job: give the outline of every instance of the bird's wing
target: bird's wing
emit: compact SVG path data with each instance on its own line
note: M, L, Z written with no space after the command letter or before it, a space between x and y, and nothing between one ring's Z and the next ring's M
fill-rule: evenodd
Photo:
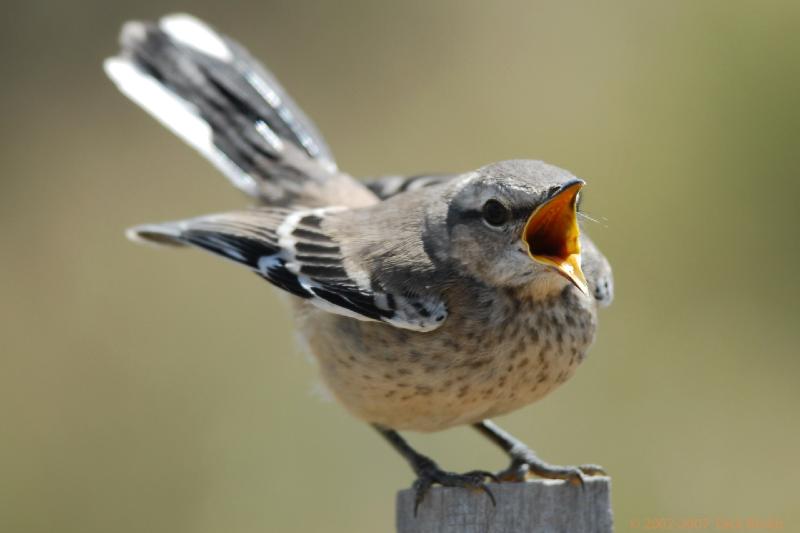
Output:
M612 303L614 295L614 287L612 270L609 262L590 238L585 233L581 233L580 237L582 261L582 269L588 283L590 291L600 306L605 307Z
M365 179L364 184L377 196L383 201L398 194L412 191L446 182L458 176L455 174L421 174L423 175L408 176L392 175Z
M239 44L189 15L178 14L162 18L158 23L127 22L121 33L121 54L105 61L105 70L121 91L203 155L228 177L237 188L272 205L284 205L294 202L319 205L331 200L318 190L329 190L332 180L338 189L352 189L350 195L373 196L354 179L339 172L330 150L315 126L289 96L274 77Z
M442 324L447 315L446 306L439 296L412 294L398 287L394 290L347 258L335 226L328 223L328 219L347 210L336 207L309 209L258 208L246 211L224 213L175 222L140 226L129 230L129 236L135 240L159 244L188 245L201 248L246 266L278 287L326 311L361 320L381 321L400 328L429 332Z

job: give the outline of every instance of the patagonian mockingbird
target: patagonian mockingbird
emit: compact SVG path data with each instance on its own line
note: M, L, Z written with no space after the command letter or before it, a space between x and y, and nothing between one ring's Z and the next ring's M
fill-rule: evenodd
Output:
M612 300L612 277L608 261L580 229L578 201L584 182L569 172L540 161L514 160L491 164L463 174L407 177L391 176L362 183L340 170L320 133L269 72L240 45L189 15L169 15L157 23L127 22L121 33L122 53L105 61L105 70L121 91L207 158L258 205L248 209L132 228L127 235L134 240L162 245L199 247L243 266L290 294L298 327L318 362L326 386L352 414L370 424L407 460L416 474L417 507L432 484L484 489L486 479L521 480L529 473L581 483L585 476L603 473L596 465L568 467L550 465L488 419L539 400L572 376L594 339L598 309ZM443 471L435 462L413 450L397 430L436 431L468 423L508 453L512 464L497 476L481 470L460 474Z

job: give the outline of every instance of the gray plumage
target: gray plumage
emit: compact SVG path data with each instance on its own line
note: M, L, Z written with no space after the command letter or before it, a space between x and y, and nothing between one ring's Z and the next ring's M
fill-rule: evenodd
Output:
M190 246L209 251L246 267L292 296L298 326L320 364L323 378L336 397L356 416L381 428L433 431L460 424L474 424L540 399L571 376L594 338L598 306L608 305L614 296L610 264L577 224L577 196L584 183L567 171L540 161L517 160L495 163L465 174L383 177L363 184L339 170L323 137L267 70L257 64L241 46L187 15L173 15L156 24L128 23L123 30L121 55L106 62L106 69L121 90L201 152L260 205L250 209L133 228L128 235L135 240L165 245ZM581 474L540 463L537 473L559 477Z
M404 176L396 175L384 176L377 178L368 178L364 181L364 185L380 199L384 200L401 193L410 192L418 189L433 186L448 181L458 175L452 174L445 174L433 175L423 174L414 176Z

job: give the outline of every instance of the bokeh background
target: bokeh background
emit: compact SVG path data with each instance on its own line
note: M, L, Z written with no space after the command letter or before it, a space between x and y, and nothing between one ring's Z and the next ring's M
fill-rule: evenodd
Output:
M800 161L800 4L794 1L436 2L221 2L4 0L0 28L0 423L0 530L6 532L134 532L391 531L395 491L412 483L411 471L371 430L319 395L315 370L296 345L286 305L273 288L242 270L202 253L161 251L133 246L122 237L126 226L240 207L246 202L213 168L118 93L101 72L101 60L116 51L116 34L123 20L188 10L233 35L268 64L324 132L343 168L356 175L465 170L506 158L540 158L569 169L589 182L583 206L600 222L588 228L616 268L617 300L602 316L598 342L574 380L543 401L500 421L553 463L601 462L613 476L613 499L618 531L652 518L773 519L800 531L797 481L800 299L797 205ZM411 435L412 442L450 469L501 468L505 458L468 428L435 435Z

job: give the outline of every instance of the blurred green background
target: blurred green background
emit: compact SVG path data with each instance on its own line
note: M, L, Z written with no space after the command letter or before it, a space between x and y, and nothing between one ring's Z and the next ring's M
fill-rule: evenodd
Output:
M249 273L204 254L143 249L124 240L123 229L136 224L240 207L246 202L213 168L117 92L101 71L101 59L116 52L116 34L123 20L190 11L240 40L268 64L324 132L343 168L356 175L466 170L507 158L540 158L571 170L588 181L584 206L599 222L588 229L615 266L617 301L602 316L598 342L577 377L544 401L499 421L554 463L602 463L613 476L613 499L618 531L647 518L777 519L790 531L800 530L797 482L800 299L797 200L800 189L800 4L792 1L440 2L202 2L6 0L0 26L0 169L0 422L0 532L134 532L391 531L395 491L412 483L410 469L371 430L319 395L315 371L296 345L286 306L275 290ZM412 442L450 469L501 468L505 458L468 428L432 435L411 435Z

